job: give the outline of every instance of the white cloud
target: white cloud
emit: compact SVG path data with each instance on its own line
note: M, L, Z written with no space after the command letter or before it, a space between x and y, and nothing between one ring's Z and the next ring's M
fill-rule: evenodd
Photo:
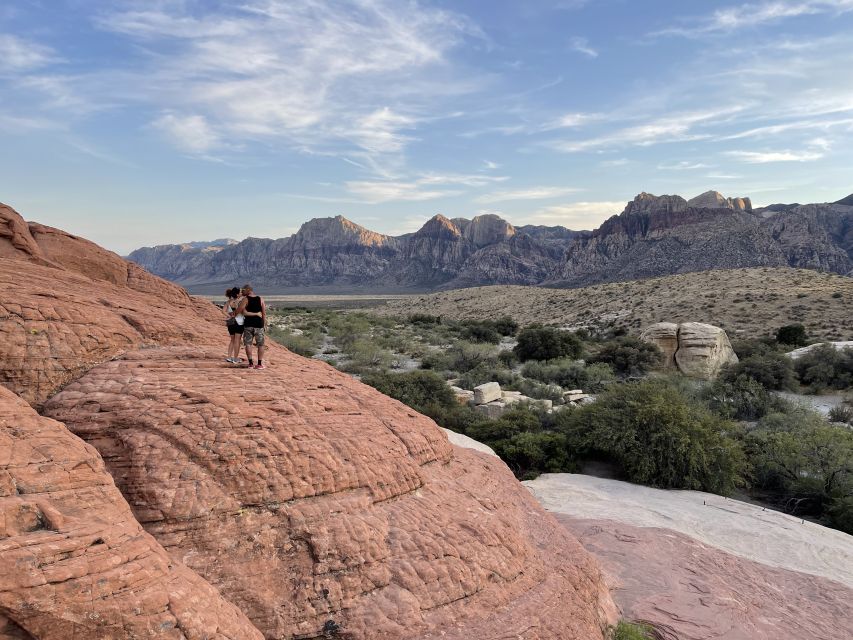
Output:
M681 161L673 164L660 164L656 167L661 170L694 170L710 168L710 165L704 163L698 162Z
M791 151L759 152L747 151L730 151L725 154L747 164L761 164L783 162L807 162L819 160L824 157L825 153L814 151L803 151L799 152Z
M617 159L601 161L599 164L603 167L616 167L628 165L631 162L626 158L617 158Z
M484 160L484 169L489 170L494 170L499 169L501 165L492 161L486 160Z
M514 224L527 224L560 225L574 230L593 229L597 227L608 218L621 212L625 206L625 201L598 201L596 202L577 202L545 207L530 214L514 217Z
M573 37L570 41L570 46L572 50L591 58L596 58L599 56L599 52L590 46L587 38L579 37Z
M373 204L395 201L422 201L458 195L462 192L455 190L424 189L422 184L415 182L389 181L349 181L344 184L348 191L362 201Z
M206 155L221 145L221 141L218 135L210 125L205 117L200 115L180 115L172 113L165 113L151 124L167 135L172 143L181 150L196 155Z
M169 55L150 53L150 67L130 71L124 82L138 84L134 95L142 102L156 98L156 107L178 113L189 112L202 116L227 144L261 139L311 153L345 155L370 165L366 158L400 154L415 138L410 134L436 103L447 96L470 91L477 83L459 81L446 62L447 53L467 38L483 36L464 16L445 10L387 0L344 0L332 4L318 0L249 0L230 9L225 6L199 17L185 2L154 3L132 0L129 9L103 11L97 20L100 27L143 42L146 51L169 50Z
M785 19L825 13L839 14L853 11L853 0L800 0L792 1L774 0L757 3L750 3L718 9L711 14L695 21L691 25L672 27L657 32L651 35L680 35L690 37L719 33L726 33L741 29L755 27Z
M13 35L0 33L0 73L15 73L31 71L59 61L54 51L50 48L34 42L29 41Z
M487 194L475 198L475 202L486 203L492 203L505 201L522 200L533 200L560 197L580 191L581 189L565 187L540 186L524 189L500 191Z

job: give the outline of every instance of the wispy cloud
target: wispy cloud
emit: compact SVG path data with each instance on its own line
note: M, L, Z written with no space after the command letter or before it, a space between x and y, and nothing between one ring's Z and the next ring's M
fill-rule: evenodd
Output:
M223 8L199 16L184 2L153 3L134 0L127 9L102 11L96 22L101 28L134 39L152 51L168 46L169 56L151 53L150 67L136 70L126 80L140 84L139 98L156 97L157 107L171 112L197 114L226 144L262 139L317 153L333 153L361 159L399 153L414 139L409 132L422 120L425 107L446 95L470 90L472 85L460 82L433 83L427 73L445 64L447 53L466 38L482 36L474 25L460 14L414 3L401 4L387 0L350 0L330 4L317 0L248 0L234 9ZM175 139L184 150L187 142L178 135Z
M523 189L500 191L482 195L475 198L475 202L486 203L493 203L505 201L528 200L533 200L546 199L560 197L581 191L580 189L568 187L540 186Z
M166 134L175 146L182 150L191 154L202 155L209 154L222 144L219 136L213 129L205 117L200 115L181 115L173 113L166 113L152 122L152 126Z
M817 151L769 151L765 152L747 151L730 151L725 154L735 159L748 164L760 164L784 162L809 162L819 160L824 157L825 153Z
M345 185L348 191L362 201L372 204L376 204L394 201L423 201L459 195L462 191L443 189L429 189L417 182L383 181L347 181Z
M792 1L775 0L767 2L751 3L717 9L711 14L679 26L668 27L651 35L679 35L689 37L694 37L711 34L726 33L741 29L755 27L789 18L826 13L842 14L853 10L853 2L849 0L796 0Z
M590 58L596 58L599 56L599 52L590 45L588 39L583 37L574 37L570 39L570 46L571 50L582 54Z
M701 162L681 161L680 162L669 164L660 164L656 167L661 170L679 171L688 170L694 170L710 168L710 165Z
M34 70L61 61L54 50L44 45L12 35L0 33L0 73L17 73Z

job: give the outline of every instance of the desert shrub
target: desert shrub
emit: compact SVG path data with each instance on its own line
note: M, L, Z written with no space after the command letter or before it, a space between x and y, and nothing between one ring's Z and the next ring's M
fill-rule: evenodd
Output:
M571 332L559 330L555 328L538 325L532 325L521 330L518 336L518 343L513 350L521 361L536 360L549 360L566 357L573 358L579 358L583 351L583 342Z
M411 324L422 325L438 325L442 323L442 317L420 313L410 314L407 321Z
M745 359L755 355L776 351L780 347L773 337L766 337L757 339L735 339L731 341L732 347L739 359Z
M336 314L329 319L329 334L335 338L337 343L342 350L349 352L352 344L371 334L371 323L365 316L358 314Z
M732 434L739 432L737 425L716 416L665 380L645 380L636 383L613 385L599 395L596 402L568 412L561 412L555 419L557 429L567 435L570 447L577 448L582 455L603 455L620 465L628 481L666 488L684 488L727 494L742 482L746 467L743 451Z
M748 433L745 439L745 446L753 466L756 485L777 492L788 511L812 514L838 520L848 526L849 506L848 500L853 493L853 429L829 424L818 414L803 409L784 415L775 414L760 422L757 428Z
M545 383L558 385L566 389L580 389L592 393L598 393L616 379L609 364L597 363L587 365L568 359L559 359L545 362L539 361L528 361L522 369L522 375Z
M313 340L304 335L298 335L273 327L269 327L269 336L275 341L289 349L289 350L302 356L309 357L313 356L316 352L317 348Z
M349 343L347 351L350 360L348 369L355 371L366 369L386 369L391 366L394 358L392 353L375 342L367 339L358 339Z
M662 358L662 353L657 346L634 337L625 336L616 339L603 345L596 354L586 360L591 363L603 363L611 366L615 373L622 376L636 376L643 375L653 368L660 365Z
M517 376L508 369L495 363L487 362L478 365L472 369L462 374L459 383L462 388L472 389L476 386L492 381L497 382L503 387L510 385L517 380Z
M767 351L763 353L757 353L743 359L733 365L727 366L719 378L731 383L739 377L743 376L753 379L767 389L778 390L790 390L796 386L796 379L793 364L790 358L780 353Z
M446 371L451 369L453 364L453 359L451 355L445 351L441 350L433 350L424 354L421 359L421 368L424 369L438 371Z
M801 384L817 392L827 389L845 389L853 386L853 348L848 347L839 351L829 344L821 344L800 357L794 361L794 368Z
M826 513L827 524L832 527L849 534L853 535L853 494L833 499L828 506Z
M466 321L462 327L461 334L462 338L471 342L482 343L499 344L501 339L501 335L490 322L478 322Z
M454 408L458 405L453 394L442 377L433 372L427 371L411 371L413 372L391 374L387 373L371 373L364 376L362 381L378 390L382 393L396 399L419 412L429 415L436 413L438 408Z
M780 327L776 333L776 341L781 344L798 347L808 345L808 337L805 328L802 324L791 324Z
M632 623L624 621L620 621L614 631L613 640L653 640L652 628L647 625L639 623Z
M492 322L495 330L503 336L513 336L518 332L519 326L518 322L511 317L507 316L504 316Z
M772 394L760 383L754 379L745 375L740 375L732 380L719 378L711 385L705 388L701 395L711 410L723 417L741 420L751 421L758 420L773 410L777 410L782 401Z
M514 351L505 349L498 352L498 359L505 367L510 368L516 366L519 362L518 356L516 355Z
M575 471L575 466L567 451L567 441L565 435L553 432L521 432L508 439L496 442L493 448L498 455L503 459L518 478L522 480L532 479L544 472L552 472Z
M828 419L832 422L845 423L853 425L853 407L841 405L832 408L828 413Z
M524 395L536 399L548 399L557 402L562 400L563 392L562 387L552 384L547 384L534 380L518 377L513 381L505 386L510 390L520 391Z

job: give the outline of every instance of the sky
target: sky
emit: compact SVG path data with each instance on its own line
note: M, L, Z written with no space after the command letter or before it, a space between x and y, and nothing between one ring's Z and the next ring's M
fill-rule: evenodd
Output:
M0 199L29 219L68 230L125 255L136 247L224 237L282 237L294 233L308 218L341 215L376 231L393 234L412 232L437 212L453 218L496 212L516 224L562 225L574 229L593 229L641 191L690 197L713 188L729 196L750 196L755 204L833 201L853 193L853 0L532 0L528 2L467 0L18 0L0 3Z

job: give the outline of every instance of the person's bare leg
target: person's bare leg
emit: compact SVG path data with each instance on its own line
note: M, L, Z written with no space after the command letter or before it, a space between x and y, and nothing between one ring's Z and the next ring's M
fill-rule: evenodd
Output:
M247 358L249 365L252 365L253 363L252 347L251 343L244 343L246 352Z
M259 364L263 362L265 347L263 346L259 346L258 349L258 362Z

